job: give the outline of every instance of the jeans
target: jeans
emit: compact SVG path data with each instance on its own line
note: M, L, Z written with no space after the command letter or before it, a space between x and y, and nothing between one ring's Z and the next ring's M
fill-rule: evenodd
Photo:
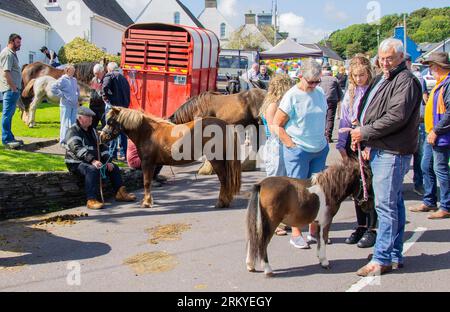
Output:
M2 123L2 144L5 145L16 140L11 130L12 126L12 120L16 110L16 104L20 94L19 92L6 91L2 93L3 100Z
M403 263L403 242L406 220L406 215L404 201L402 191L404 178L410 167L412 155L396 155L387 153L382 150L375 149L371 151L371 157L370 162L373 174L373 184L375 199L375 208L378 215L378 222L379 222L377 239L374 249L374 254L372 262L387 266L394 262L397 263Z
M423 180L423 175L421 166L423 155L424 144L426 137L425 130L425 126L422 122L419 127L419 145L418 150L414 155L413 159L414 175L413 179L414 183L414 185L416 189L422 187L424 183Z
M98 197L100 189L100 170L90 164L82 163L78 167L75 173L79 174L85 178L85 187L87 198L87 200L96 200ZM123 184L122 180L118 166L114 164L114 168L112 172L106 170L106 174L111 181L113 186L114 194L117 194L118 191Z
M450 208L450 188L449 163L450 147L434 147L426 142L424 146L424 153L422 161L422 167L424 178L424 187L425 191L423 199L424 204L429 207L437 207L437 182L439 182L440 190L440 208L445 211L449 212Z
M279 138L274 136L270 136L267 141L265 145L264 156L265 161L266 173L268 177L279 176L286 176L286 171L284 163L283 154L283 146Z
M309 153L305 151L300 147L288 148L285 146L283 146L283 152L287 176L292 178L301 179L307 179L311 178L313 174L318 173L324 170L326 166L326 161L329 151L329 146L327 145L323 150L317 153Z
M68 130L75 124L76 124L77 116L77 107L68 106L62 105L60 105L60 118L61 122L60 131L60 142L64 141Z

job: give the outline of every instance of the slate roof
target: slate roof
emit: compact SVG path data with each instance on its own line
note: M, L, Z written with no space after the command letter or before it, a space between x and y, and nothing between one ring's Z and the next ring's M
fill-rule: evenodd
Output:
M50 24L33 4L30 0L13 0L15 1L7 0L0 0L0 9L9 12L23 17L45 25L50 26Z
M185 12L191 19L196 25L199 28L205 28L202 24L193 14L181 1L177 0L176 1Z
M134 22L124 10L117 2L116 0L83 0L87 7L94 13L101 16L111 20L119 24L127 27L133 24Z

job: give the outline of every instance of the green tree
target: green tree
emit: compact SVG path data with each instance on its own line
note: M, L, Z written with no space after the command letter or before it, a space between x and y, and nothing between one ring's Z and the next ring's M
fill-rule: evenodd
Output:
M415 34L411 35L411 38L417 42L438 42L444 40L450 36L450 21L449 17L443 16L434 16L430 18L432 19L427 19L423 20Z
M120 64L120 56L111 55L105 52L93 44L84 39L77 37L72 41L61 48L58 53L59 59L63 64L70 63L75 64L85 62L97 62L105 58L109 61L113 61Z
M227 45L227 48L232 49L239 49L243 50L246 49L259 50L257 49L263 50L262 46L263 40L260 36L256 36L251 34L245 35L243 33L243 29L240 29L236 31L230 36L230 39Z

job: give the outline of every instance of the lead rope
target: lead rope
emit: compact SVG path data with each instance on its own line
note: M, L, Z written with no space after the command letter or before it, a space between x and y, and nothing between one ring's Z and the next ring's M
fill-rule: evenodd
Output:
M369 200L369 196L368 191L366 179L364 171L364 161L362 155L361 146L358 142L358 154L360 170L363 187L364 194L364 202L366 202Z
M364 171L364 161L362 155L361 147L360 143L357 144L358 152L358 159L360 170L361 178L363 189L364 202L366 202L369 200L369 196L368 192L367 183ZM353 130L352 128L343 128L339 130L339 133L345 133L349 132Z

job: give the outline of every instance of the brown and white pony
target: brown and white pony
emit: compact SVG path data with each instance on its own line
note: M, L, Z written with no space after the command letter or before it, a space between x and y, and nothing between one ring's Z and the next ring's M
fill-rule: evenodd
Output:
M56 80L63 76L64 70L55 68L49 65L40 62L36 62L25 66L22 68L22 92L20 100L18 103L22 113L22 119L31 129L35 124L35 115L38 104L46 97L49 101L54 102L55 98L48 92L42 91L47 88L42 85L52 83L52 78ZM84 62L86 63L75 64L75 77L77 80L81 91L80 102L81 102L90 96L91 86L90 88L91 82L94 76L93 69L96 63L94 62ZM57 98L56 102L60 102Z
M267 249L277 227L281 222L287 225L300 228L314 222L318 223L317 238L317 255L323 268L329 268L329 262L326 257L326 245L332 220L337 213L342 202L350 195L357 199L362 201L363 194L360 167L358 161L350 160L339 164L332 165L323 172L316 175L310 180L300 180L284 177L270 177L255 185L247 210L247 269L251 272L255 272L255 264L258 259L262 260L266 276L272 276L273 272L268 260ZM371 171L365 165L364 169L368 184L369 194L373 194L371 180ZM369 200L362 205L363 211L369 211L374 208L373 196L369 196Z
M107 117L107 125L100 134L101 142L107 142L116 138L122 130L136 146L142 165L144 180L145 195L142 206L146 208L152 208L153 200L151 193L151 184L155 168L160 165L178 166L192 163L196 161L197 154L203 155L205 145L217 137L206 135L205 130L208 126L227 134L227 124L222 120L215 118L207 118L201 119L181 125L176 125L170 122L135 110L113 107ZM237 138L233 137L232 143L225 139L221 140L215 148L220 150L222 154L218 158L209 159L220 181L221 188L216 208L228 208L235 195L239 193L241 186L241 163L237 158ZM174 158L173 150L179 151L182 147L191 150L183 150L182 154L189 154L188 159L182 159ZM201 144L195 143L194 136L199 129L201 133ZM227 159L227 152L228 148L233 148L235 152L232 159ZM182 146L177 146L181 142L192 142ZM194 150L198 144L202 151Z

